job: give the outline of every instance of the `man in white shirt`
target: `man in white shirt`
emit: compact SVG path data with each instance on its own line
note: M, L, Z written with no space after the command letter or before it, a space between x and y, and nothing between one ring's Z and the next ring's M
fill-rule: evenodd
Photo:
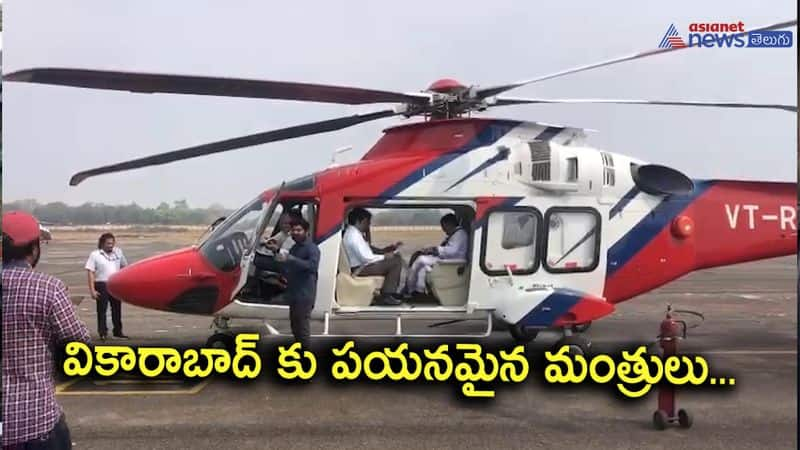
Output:
M468 245L468 233L460 227L458 218L453 214L444 215L440 222L442 229L447 236L440 246L422 249L416 259L413 260L406 282L406 295L411 296L425 294L426 290L426 275L439 260L466 260Z
M395 251L403 243L397 242L382 249L371 246L363 236L369 230L371 219L371 214L363 208L356 208L348 215L348 224L343 235L343 246L351 266L351 273L355 276L385 276L381 291L381 295L374 304L383 305L398 305L403 302L395 297L400 283L403 264L402 257Z
M106 284L110 276L129 264L128 263L121 249L115 246L115 239L112 233L105 233L98 239L98 249L90 254L85 266L88 276L89 292L96 301L96 306L99 337L104 341L107 337L106 313L109 301L111 303L113 332L114 337L125 339L129 338L122 332L121 309L121 302L109 294Z

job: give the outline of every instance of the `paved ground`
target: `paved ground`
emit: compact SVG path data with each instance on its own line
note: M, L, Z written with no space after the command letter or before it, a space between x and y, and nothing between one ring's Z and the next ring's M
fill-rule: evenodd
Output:
M613 391L583 387L556 389L541 382L541 370L535 370L527 383L517 387L499 388L495 400L474 402L460 400L455 389L448 386L369 385L363 382L337 386L321 378L311 384L291 386L267 379L240 386L223 380L212 381L193 395L60 396L72 429L76 449L132 448L451 448L734 449L797 448L797 259L788 257L698 272L620 306L614 316L593 325L587 333L600 350L653 341L667 303L704 313L706 321L692 332L684 348L706 355L714 372L736 377L736 388L725 390L698 390L680 393L679 402L694 414L694 428L653 431L650 420L657 401L653 394L640 401L624 401ZM149 311L125 305L123 314L126 332L133 338L131 344L158 345L178 344L201 345L209 335L208 319ZM49 244L41 268L66 280L75 296L86 295L85 275L80 269L95 236L75 234ZM117 238L132 260L191 242L193 235L138 236L134 234ZM94 301L84 300L78 306L81 317L95 333ZM505 332L497 332L485 343L497 347L512 345ZM529 353L542 352L554 338L545 334L529 347ZM264 341L265 352L289 341L275 338Z

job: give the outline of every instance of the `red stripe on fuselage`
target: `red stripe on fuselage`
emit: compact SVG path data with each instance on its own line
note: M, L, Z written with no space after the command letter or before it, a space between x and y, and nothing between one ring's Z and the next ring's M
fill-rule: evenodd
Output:
M391 128L360 161L356 163L323 171L317 175L317 184L320 195L320 207L317 230L317 239L327 236L341 224L344 216L344 199L348 197L357 198L371 198L378 197L439 158L457 151L469 143L493 121L476 119L435 122Z
M364 155L363 160L373 160L389 158L413 156L420 153L427 155L432 153L440 155L465 146L473 140L478 134L495 121L491 119L456 119L439 121L414 123L388 129L382 138Z
M692 219L695 225L691 235L682 239L672 235L672 220L668 221L657 235L622 267L607 278L604 294L608 301L616 303L653 289L694 270L792 254L797 253L796 184L783 183L728 181L714 181L713 185L675 217L686 216Z
M597 320L610 314L615 310L615 306L601 298L589 295L585 295L566 313L557 319L552 325L556 327L587 323Z
M696 269L720 266L768 258L788 255L797 253L797 184L791 183L751 182L737 181L717 181L705 196L697 201L697 248Z

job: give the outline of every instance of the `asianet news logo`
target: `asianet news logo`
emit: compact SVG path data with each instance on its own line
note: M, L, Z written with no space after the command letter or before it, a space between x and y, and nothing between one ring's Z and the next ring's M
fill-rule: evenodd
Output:
M746 30L743 21L733 23L691 23L688 28L687 41L682 37L675 25L671 24L660 42L659 48L711 47L730 48L755 47L759 48L770 47L791 47L793 43L793 32L788 30L772 31L756 31L745 34Z

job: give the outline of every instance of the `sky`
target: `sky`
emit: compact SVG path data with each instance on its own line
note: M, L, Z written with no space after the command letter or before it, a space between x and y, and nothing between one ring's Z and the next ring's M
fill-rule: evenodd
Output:
M34 67L68 67L327 83L406 92L421 91L438 78L453 77L465 84L492 85L525 79L633 52L656 48L671 23L684 35L691 22L743 22L746 29L798 17L796 1L675 1L664 4L636 1L511 2L419 1L276 2L250 1L216 2L199 0L81 1L7 0L3 2L3 73ZM325 134L257 146L175 163L92 178L73 188L68 179L78 171L202 143L376 109L385 105L354 106L270 100L182 95L144 94L3 82L3 201L32 198L45 202L155 205L185 198L192 207L204 207L216 203L230 208L239 206L267 188L327 167L335 148L354 147L338 159L347 163L359 159L387 128L405 121L391 118ZM624 105L527 105L491 109L478 115L592 128L589 145L679 169L693 177L797 182L797 114L783 111ZM797 27L793 27L794 49L693 48L546 81L507 92L509 96L556 98L615 98L762 102L797 104Z

